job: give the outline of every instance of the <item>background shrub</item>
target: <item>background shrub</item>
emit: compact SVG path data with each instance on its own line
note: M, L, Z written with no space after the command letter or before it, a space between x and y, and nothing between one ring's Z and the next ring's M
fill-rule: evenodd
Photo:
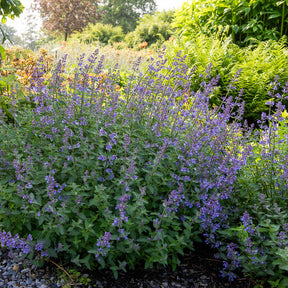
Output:
M147 42L149 46L153 44L157 44L156 46L160 47L163 42L169 39L173 33L173 29L171 25L172 20L175 12L172 10L169 11L157 12L152 15L145 15L140 19L136 28L133 32L128 33L125 37L125 41L130 48L134 47L138 48L141 43Z
M286 67L288 62L287 43L284 38L278 41L273 41L261 42L254 47L241 48L231 42L231 37L221 41L215 36L210 36L200 33L194 33L193 38L188 41L188 36L179 37L173 42L166 42L170 61L172 62L175 55L182 50L187 57L187 63L191 69L195 69L195 76L191 84L191 89L195 90L199 89L201 82L199 75L203 75L207 66L211 63L211 74L215 77L220 76L217 89L210 99L211 106L220 104L223 98L227 93L235 97L241 92L242 98L245 103L245 111L243 117L251 123L256 123L261 117L262 112L268 112L269 107L265 104L270 98L271 83L278 74L280 84L283 85L288 81L288 75ZM234 90L228 85L234 78L237 73L237 81L234 82Z
M88 24L81 33L75 33L75 35L71 38L75 37L79 39L81 42L87 43L86 44L98 42L105 44L112 44L116 42L120 42L124 39L124 35L121 27L119 26L113 26L110 24L95 23L97 24Z
M15 114L17 109L16 105L26 105L30 106L30 102L25 99L25 89L30 86L32 81L38 77L35 74L35 70L38 65L43 65L43 71L45 71L45 77L49 79L49 73L52 67L53 56L48 56L46 50L42 49L40 51L41 59L29 50L24 50L20 48L14 47L13 48L1 51L2 57L2 64L0 78L0 91L1 95L0 100L0 107L2 111L5 122L15 122Z
M34 71L38 66L40 61L41 61L47 77L53 66L54 56L48 55L48 51L44 49L40 49L38 54L34 53L30 50L26 50L16 47L14 47L6 50L6 58L3 63L3 67L2 76L14 75L16 73L18 79L22 86L29 86L32 80ZM41 55L41 60L39 59Z
M200 1L194 0L190 3L185 3L180 10L175 13L175 26L187 36L194 33L194 30L199 31L207 35L215 34L221 37L231 36L233 42L241 46L246 46L257 41L272 40L279 40L282 36L287 35L288 27L286 19L288 14L287 4L286 1L265 1L259 0L255 1L233 0L212 0Z

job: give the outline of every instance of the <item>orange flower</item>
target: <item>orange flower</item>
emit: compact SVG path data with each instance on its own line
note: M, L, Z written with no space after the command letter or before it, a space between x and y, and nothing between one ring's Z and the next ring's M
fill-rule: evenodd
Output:
M148 42L144 41L145 42L140 43L138 47L140 48L138 49L146 48L148 46Z

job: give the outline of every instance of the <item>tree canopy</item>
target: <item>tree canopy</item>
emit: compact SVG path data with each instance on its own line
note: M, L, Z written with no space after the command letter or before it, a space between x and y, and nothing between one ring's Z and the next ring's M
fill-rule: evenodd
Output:
M121 26L125 34L126 33L132 31L136 28L136 25L139 18L145 14L150 14L154 12L156 8L155 0L126 0L128 1L122 0L102 0L102 5L103 3L102 10L103 13L102 18L102 23L107 24L111 24L114 26Z
M6 22L6 18L9 17L9 18L14 19L16 15L18 17L23 11L24 7L20 1L18 0L12 0L14 1L8 0L1 0L0 3L0 14L1 20L4 24Z
M22 4L19 0L12 0L14 1L8 0L1 0L0 3L0 13L1 21L2 23L6 23L8 17L12 19L19 16L23 11L24 10L24 6ZM0 31L2 34L2 43L4 43L7 38L8 40L7 34L6 34L4 29L0 25Z
M57 31L64 34L65 41L72 32L77 31L82 31L88 23L95 23L99 15L98 0L34 0L34 9L39 11L43 22L43 25L48 31L53 32Z

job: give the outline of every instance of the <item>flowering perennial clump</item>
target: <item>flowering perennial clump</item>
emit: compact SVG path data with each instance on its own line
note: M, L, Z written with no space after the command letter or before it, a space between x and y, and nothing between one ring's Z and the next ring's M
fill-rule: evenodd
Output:
M182 56L178 54L170 66L163 50L156 59L151 58L147 69L144 73L139 70L140 58L136 63L128 84L124 89L118 89L119 73L117 66L110 69L102 79L103 58L96 51L87 60L81 56L72 81L67 84L64 74L66 57L60 61L48 83L41 65L33 72L34 78L28 90L27 99L33 103L30 107L18 105L14 115L16 123L7 123L1 112L0 171L0 211L1 245L10 247L12 242L27 253L34 249L49 257L62 257L78 265L86 265L90 270L94 267L111 268L117 278L118 269L133 268L143 260L146 268L170 264L174 269L179 262L177 255L183 253L183 249L193 249L193 243L203 237L208 244L221 249L224 262L223 275L232 279L236 276L233 269L244 267L239 248L241 243L231 242L226 247L222 236L225 231L241 230L245 241L245 253L251 258L264 254L254 246L254 238L260 236L259 228L248 211L236 208L235 183L240 172L252 154L253 145L248 143L249 130L240 125L243 106L240 102L241 95L236 99L226 95L221 106L210 109L209 99L217 87L218 78L210 78L208 66L205 75L201 75L202 83L199 91L190 91L191 76ZM284 224L277 229L278 249L285 249L287 228ZM232 222L241 223L239 230ZM20 240L24 236L30 239Z

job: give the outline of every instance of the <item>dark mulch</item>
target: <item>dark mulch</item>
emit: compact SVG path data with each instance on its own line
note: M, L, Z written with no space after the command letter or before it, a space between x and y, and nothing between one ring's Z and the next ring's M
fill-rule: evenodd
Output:
M257 282L254 281L246 277L240 277L231 283L228 279L220 277L220 271L222 267L222 261L214 258L214 251L204 244L197 244L195 247L195 251L187 251L183 256L181 260L181 265L174 271L169 267L158 270L154 269L150 269L138 268L134 271L125 272L119 272L119 276L117 280L115 280L111 271L109 270L102 270L93 272L89 271L82 271L82 276L89 278L92 281L87 285L81 284L76 281L72 287L82 287L115 288L168 288L177 287L206 288L219 288L223 287L244 288L250 288L257 287Z

